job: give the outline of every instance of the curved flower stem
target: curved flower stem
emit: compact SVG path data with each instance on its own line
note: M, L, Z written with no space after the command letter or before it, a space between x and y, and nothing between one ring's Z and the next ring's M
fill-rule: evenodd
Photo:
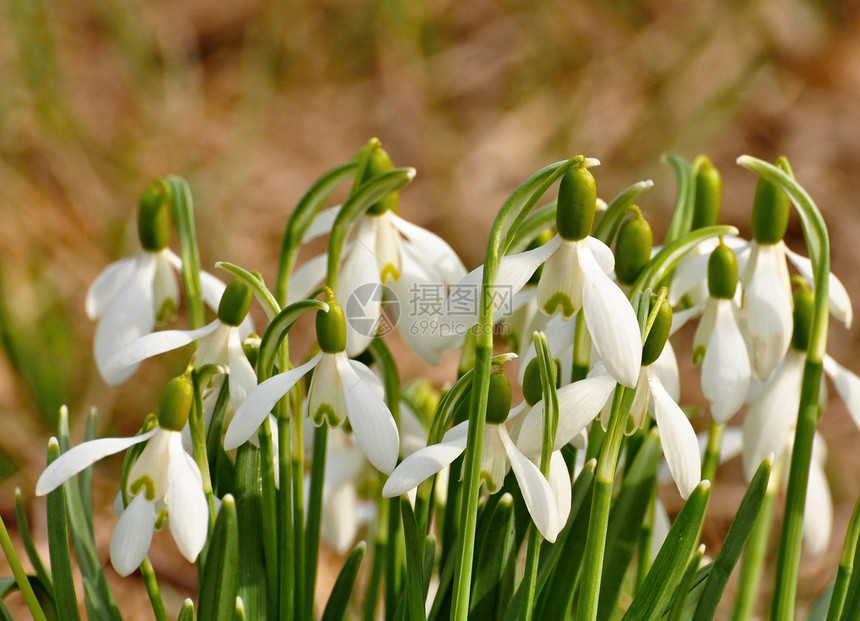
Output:
M779 186L788 196L796 207L802 223L805 241L814 270L814 309L801 390L801 397L790 467L782 534L780 543L771 619L775 621L789 621L793 619L801 548L802 528L815 427L820 414L819 395L826 344L829 312L830 247L827 229L819 210L807 193L790 174L772 165L748 156L740 156L738 163Z
M594 621L597 617L600 588L614 478L629 411L635 392L618 384L613 400L609 424L599 457L594 484L594 488L583 563L583 572L579 589L579 609L576 618L585 621Z
M281 613L288 616L295 603L295 576L304 572L300 557L294 553L294 530L301 532L301 524L293 519L293 492L291 478L290 457L291 434L290 430L291 418L279 415L277 419L278 431L278 464L279 472L278 511L280 526L278 531L279 565L278 575L279 583L279 605Z
M475 338L475 366L469 418L468 436L464 460L464 476L460 520L461 534L455 566L452 611L452 620L465 621L468 617L472 567L474 559L481 460L493 351L493 288L500 260L513 240L514 234L540 196L578 160L573 159L549 166L536 173L517 188L499 212L490 232L479 299L480 306L478 332Z

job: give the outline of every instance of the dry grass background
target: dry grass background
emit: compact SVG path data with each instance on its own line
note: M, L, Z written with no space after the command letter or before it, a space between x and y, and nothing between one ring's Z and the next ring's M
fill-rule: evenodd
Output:
M520 181L545 164L582 152L604 162L595 172L601 195L609 198L634 181L651 177L657 184L639 202L660 235L674 200L674 180L660 153L709 154L725 180L724 219L745 231L755 179L734 165L735 156L746 152L769 160L784 153L830 222L834 268L852 292L860 291L857 198L860 192L860 22L856 2L759 0L755 2L435 0L326 0L310 3L263 0L156 2L5 0L0 18L0 314L6 356L0 357L0 512L7 523L13 522L13 488L19 485L29 503L59 403L69 403L76 438L88 408L98 406L102 433L130 434L155 403L162 380L182 368L185 354L145 367L126 387L106 389L97 377L90 352L93 327L82 312L85 290L104 265L133 249L136 197L150 180L173 172L187 177L194 193L203 265L226 259L273 278L286 218L310 181L352 155L370 136L378 136L398 164L416 166L420 175L401 197L401 215L446 236L470 268L479 263L493 214ZM835 397L821 424L832 455L829 471L837 512L834 534L839 541L860 486L859 433ZM717 546L743 488L737 464L721 469L705 537ZM194 575L162 534L152 557L174 605L192 591ZM805 559L799 595L807 602L827 587L838 557L838 540L823 559ZM103 553L114 521L107 506L116 490L110 465L96 470ZM860 370L857 333L832 325L831 353L849 367ZM134 578L121 581L108 572L131 618L149 618L144 591ZM43 503L31 502L31 519L44 542ZM685 401L702 403L696 381L688 383ZM428 371L413 359L404 366L404 377ZM797 249L802 239L795 221L788 241ZM430 371L439 381L450 377L450 368Z

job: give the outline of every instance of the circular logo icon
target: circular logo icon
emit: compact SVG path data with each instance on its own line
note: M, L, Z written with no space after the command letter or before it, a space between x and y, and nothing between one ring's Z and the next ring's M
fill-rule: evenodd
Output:
M393 330L397 324L400 313L400 306L398 298L392 289L379 283L366 283L355 288L348 297L344 311L349 325L358 333L368 337L385 335Z

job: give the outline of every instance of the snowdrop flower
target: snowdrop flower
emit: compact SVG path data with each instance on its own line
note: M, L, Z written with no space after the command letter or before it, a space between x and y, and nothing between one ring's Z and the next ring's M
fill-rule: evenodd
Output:
M495 372L491 376L484 441L481 459L481 479L488 492L495 493L501 488L508 470L512 468L522 491L527 508L542 536L549 541L555 541L567 516L560 517L558 511L559 503L551 486L535 464L518 449L510 437L505 423L511 414L516 415L520 408L511 411L511 390L507 378L500 372ZM445 433L440 443L428 446L415 452L401 462L388 479L383 488L383 496L389 498L404 494L417 487L421 482L445 468L466 450L468 431L468 420L455 426ZM557 474L560 468L564 468L569 495L570 480L563 459L550 466Z
M144 336L129 344L113 355L105 366L106 381L112 384L124 376L129 368L136 368L140 362L150 357L188 345L199 340L199 346L191 360L192 365L199 368L207 364L217 364L228 368L229 393L232 412L236 411L248 393L257 386L257 378L252 366L243 350L241 333L253 297L248 287L238 279L234 279L225 290L219 305L217 318L206 326L196 330L174 330L160 331ZM207 393L218 395L224 377L220 375ZM207 421L212 412L207 410Z
M459 282L466 274L465 268L453 249L440 237L397 216L398 194L393 192L371 208L357 223L355 239L347 245L340 273L337 301L354 319L347 323L347 356L356 356L367 348L377 332L387 287L400 305L399 325L401 334L408 347L429 364L436 364L442 353L459 345L464 335L449 335L429 328L429 319L438 313L439 301L443 300L449 286ZM291 280L290 300L304 298L325 275L326 254L312 259L296 272ZM377 141L372 141L369 147L373 149L366 174L361 181L393 169L393 162ZM321 212L311 225L303 241L330 231L338 208Z
M590 236L596 203L595 182L587 167L599 163L592 159L583 159L579 166L568 171L562 178L557 203L557 235L549 242L533 250L504 257L500 263L495 287L517 292L527 283L539 266L544 265L537 288L537 304L549 316L560 310L565 319L571 317L579 308L583 309L586 324L596 349L610 373L623 385L632 387L636 384L641 354L641 336L633 309L624 294L608 275L613 271L615 260L610 249L602 242ZM483 267L470 272L459 286L479 287L483 278ZM455 314L450 297L441 320L452 320ZM474 313L461 319L467 329L477 319Z
M704 312L695 334L693 360L695 364L702 363L702 390L711 405L711 412L716 424L726 423L740 408L746 400L750 385L752 374L747 347L739 326L739 309L735 300L737 285L737 264L734 252L724 244L719 244L710 255L707 280L709 296L704 305Z
M358 361L350 360L346 352L346 323L342 309L330 294L327 301L329 312L319 311L316 318L317 340L321 351L307 363L269 378L248 394L228 427L224 442L225 449L229 450L237 447L252 437L274 406L310 369L315 369L308 393L308 413L318 426L325 424L336 428L345 418L349 421L359 446L373 466L386 474L391 472L396 464L399 450L398 430L390 411L381 397L374 390L373 383L378 381L370 369Z
M205 544L208 526L208 505L203 491L201 474L195 462L182 448L181 429L185 426L193 400L193 392L190 381L184 377L177 377L168 383L163 393L157 417L158 425L148 432L131 438L105 438L86 442L67 451L46 468L36 484L36 495L47 494L103 457L120 452L142 442L149 442L129 471L127 492L130 499L113 532L110 547L111 562L119 575L128 576L143 562L150 545L154 529L159 529L166 521L179 550L188 561L194 562Z
M136 254L111 264L99 275L88 291L86 298L86 311L89 318L98 321L95 334L94 351L98 370L108 384L117 385L128 379L137 370L137 365L130 365L119 372L109 368L108 362L118 350L139 338L152 332L155 326L171 319L175 314L179 298L179 287L176 275L182 268L182 261L168 247L170 235L170 214L158 191L148 189L141 198L138 213L138 231L141 248ZM207 304L216 309L225 285L214 276L202 271L200 275L202 297Z
M804 371L814 297L810 289L802 287L794 295L794 310L795 324L791 348L769 380L762 385L750 403L743 426L744 448L743 459L745 475L750 478L761 461L768 453L773 453L778 460L793 437L800 405L802 380ZM855 422L860 428L860 379L826 354L823 361L824 374L829 376ZM822 402L826 398L822 389Z

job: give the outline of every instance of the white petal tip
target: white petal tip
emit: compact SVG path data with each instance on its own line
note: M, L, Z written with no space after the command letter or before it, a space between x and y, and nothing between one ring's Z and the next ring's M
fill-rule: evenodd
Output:
M586 168L588 168L600 166L601 163L600 163L599 159L595 158L584 158L584 164Z

